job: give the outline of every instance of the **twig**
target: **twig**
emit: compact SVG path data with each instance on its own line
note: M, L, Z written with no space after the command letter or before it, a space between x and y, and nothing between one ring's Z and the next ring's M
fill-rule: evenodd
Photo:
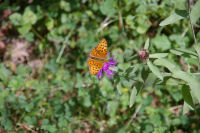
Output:
M184 37L188 30L188 29L187 27L181 35L182 39Z
M189 20L192 31L193 36L195 43L196 45L197 43L197 42L194 30L191 20L190 13L191 13L190 8L190 0L186 0L188 1L188 6Z
M200 28L200 25L197 24L193 25L197 28Z
M142 106L142 104L138 105L138 106L135 111L132 117L128 123L128 125L135 119L137 114Z
M169 111L170 111L175 114L178 115L180 111L180 110L182 107L182 105L177 105L179 106L174 106L169 109Z
M108 18L107 16L106 18L101 25L100 28L97 29L97 34L100 32L106 27L110 24L117 20L117 19L110 20L109 16Z
M63 43L62 47L56 60L56 64L57 63L59 62L62 55L66 46L66 45L67 44Z
M66 42L67 42L72 33L73 32L69 32L69 33L65 39L63 43L62 47L56 60L56 64L57 63L59 62L62 55L66 46Z
M120 30L124 30L124 27L122 15L120 10L118 11L119 21L119 26Z
M176 105L178 106L173 106L170 108L168 109L171 111L178 109L182 107L182 105Z
M133 116L133 119L135 119L137 114L142 106L142 104L140 104L137 108Z

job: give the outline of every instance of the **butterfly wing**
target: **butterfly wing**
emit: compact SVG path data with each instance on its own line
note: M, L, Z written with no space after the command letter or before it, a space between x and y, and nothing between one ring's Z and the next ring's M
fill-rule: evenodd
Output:
M88 64L91 76L92 75L96 75L95 74L99 72L97 71L100 71L104 64L104 62L102 61L96 60L91 58L88 60Z
M106 59L108 50L107 49L107 41L104 39L103 38L95 48L94 47L90 54L90 56L99 58Z

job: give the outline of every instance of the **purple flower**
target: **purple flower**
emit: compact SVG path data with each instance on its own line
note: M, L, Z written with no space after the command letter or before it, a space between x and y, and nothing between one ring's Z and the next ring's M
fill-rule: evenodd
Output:
M115 71L108 69L111 67L115 67L116 63L117 65L117 60L113 60L114 56L113 56L109 59L108 60L106 63L105 62L102 68L97 74L97 77L99 80L104 76L102 75L104 71L105 72L107 77L110 79L111 79L111 76L115 74Z

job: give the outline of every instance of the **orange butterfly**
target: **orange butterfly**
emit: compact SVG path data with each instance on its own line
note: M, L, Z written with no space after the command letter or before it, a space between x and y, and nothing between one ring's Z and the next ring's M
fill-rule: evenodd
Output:
M92 49L92 51L90 53L90 57L88 61L89 71L90 69L90 74L93 75L97 74L100 69L101 71L101 69L103 66L105 62L107 62L106 58L107 56L108 51L107 48L107 41L104 39L102 39L96 47Z

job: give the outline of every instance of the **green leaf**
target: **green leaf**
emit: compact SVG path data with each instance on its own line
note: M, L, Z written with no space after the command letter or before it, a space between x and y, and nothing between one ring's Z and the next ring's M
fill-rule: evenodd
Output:
M24 35L25 39L30 42L34 41L34 34L32 32L28 32L28 33Z
M19 64L16 70L16 74L19 75L26 77L27 76L31 73L31 68L26 66L22 64Z
M25 24L27 25L24 25L19 28L18 29L19 33L23 35L24 37L31 29L32 28L30 24Z
M130 26L130 28L135 29L133 18L134 20L135 16L129 15L127 16L126 17L125 21L128 26Z
M197 24L196 23L200 17L200 0L198 0L192 8L190 15L191 19L191 23L193 24Z
M183 106L183 114L185 114L189 112L191 110L189 105L184 101Z
M49 120L47 119L43 119L42 121L42 125L48 125L49 124Z
M66 23L67 21L67 15L64 13L62 13L61 16L61 23Z
M168 53L156 53L155 54L151 54L150 53L149 58L162 58L168 56Z
M198 66L199 64L199 60L196 58L190 57L192 58L187 58L186 62L187 62L188 65L193 65ZM188 69L191 69L189 67L191 66L188 66Z
M116 11L114 7L115 1L113 0L106 0L100 7L100 9L102 13L103 14L110 17L115 15Z
M200 64L200 43L196 44L195 43L194 47L198 55L199 62Z
M7 130L11 131L13 126L13 122L9 119L7 118L2 121L4 121L3 124L4 129L3 127L4 131L9 131Z
M21 21L22 17L21 14L17 13L13 13L13 14L9 16L9 18L12 24L16 26L17 26L21 25Z
M186 17L187 15L187 11L185 10L175 10L175 12L171 12L173 13L159 24L161 26L163 26L168 25L173 23Z
M149 68L159 79L163 80L163 76L162 75L157 67L150 62L152 61L147 61L147 66L148 64Z
M29 117L31 116L26 116L25 115L24 120L28 125L34 125L32 124L36 123L36 117L34 116Z
M183 114L185 114L189 112L191 110L191 106L187 104L188 103L184 101L183 110Z
M25 109L27 112L31 112L32 110L33 108L34 110L34 104L33 103L29 103L25 105Z
M48 30L51 30L53 28L54 24L54 19L48 19L45 24Z
M26 24L31 25L32 25L36 23L37 21L37 17L35 13L28 8L27 8L24 13L22 17L23 26L24 25L28 25Z
M174 54L179 56L183 54L184 53L177 50L171 49L170 48L170 53Z
M135 102L137 94L137 91L135 87L134 87L131 92L130 98L130 102L129 107L131 108Z
M65 118L61 117L60 119L59 117L58 123L58 127L61 128L65 127L67 124L67 120Z
M106 115L107 114L111 117L117 116L116 115L119 104L117 101L109 101L107 104L108 110L106 111Z
M200 87L200 82L195 76L190 73L185 72L180 70L175 64L170 61L166 59L157 59L153 62L157 65L163 66L167 68L171 71L172 75L172 77L183 80L184 81L189 85L191 90L195 96L198 100L199 104L200 102L200 92L199 85Z
M151 25L151 24L146 22L148 22L148 17L145 15L138 15L136 18L136 20L138 24L136 27L136 31L140 34L142 34L146 33L149 28Z
M71 9L70 3L67 2L63 0L61 0L60 3L60 8L66 11L67 12L69 12Z
M155 82L157 78L158 77L154 75L156 74L150 73L149 72L147 79L145 80L143 89L147 89L149 87L153 87L153 85Z
M180 81L176 79L173 78L169 78L166 82L167 85L174 86L178 86L180 83Z
M145 43L144 49L148 50L149 46L149 38L148 38Z
M51 133L55 133L57 129L56 126L57 125L48 125L48 131Z
M2 110L4 107L4 103L5 99L9 94L9 90L8 89L4 89L6 90L1 91L0 96L0 109Z
M194 105L192 97L188 86L184 85L182 88L182 92L183 98L186 103L191 106L192 109L194 109Z
M19 89L24 86L25 81L23 77L21 76L12 76L12 77L9 82L8 87L14 89Z
M121 83L118 83L117 86L117 90L120 96L122 93L122 88Z
M184 53L189 54L196 56L198 56L196 53L190 50L183 48L176 48L176 50Z
M160 36L156 36L156 37L151 40L153 41L151 41L153 46L154 46L158 49L162 51L163 51L167 50L171 48L171 43L166 35L162 35Z
M175 50L173 49L170 50L170 53L180 56L184 54L190 56L195 59L196 59L194 56L198 57L197 53L193 52L193 51L182 48L176 48ZM195 49L197 50L196 47Z
M0 79L5 83L9 82L10 75L11 75L10 71L6 68L4 64L0 64Z
M172 72L175 70L180 70L174 63L166 59L160 58L162 59L156 59L154 62L154 64L166 67L167 68Z

